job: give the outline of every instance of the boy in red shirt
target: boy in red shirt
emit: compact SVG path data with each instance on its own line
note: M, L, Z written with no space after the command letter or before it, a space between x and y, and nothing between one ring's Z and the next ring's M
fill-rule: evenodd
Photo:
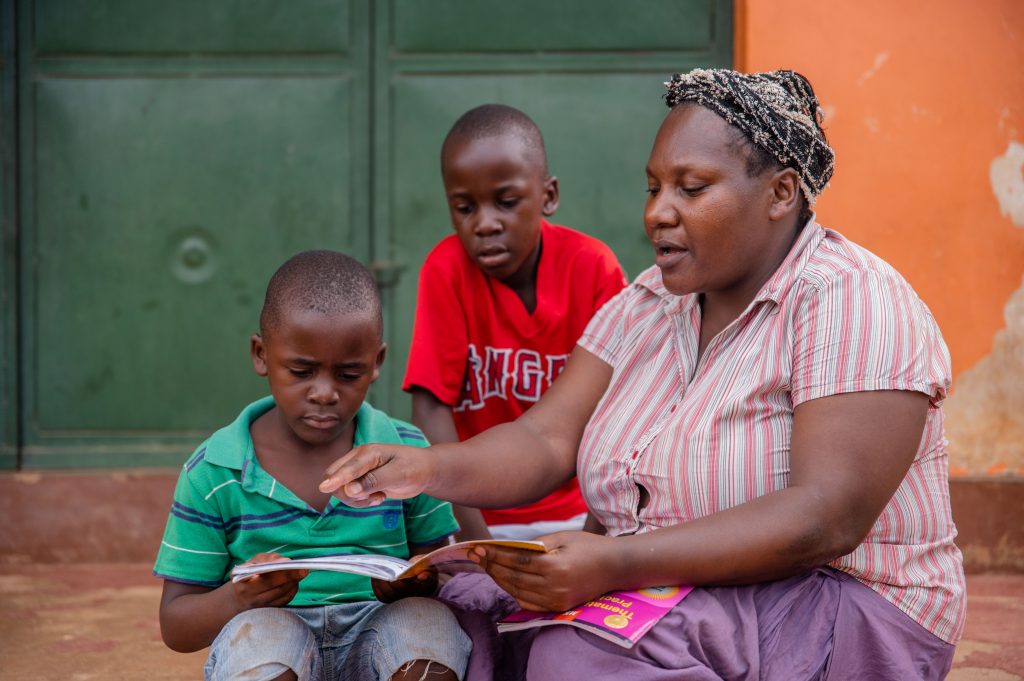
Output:
M535 123L521 111L504 105L488 104L469 110L454 123L441 148L441 169L454 233L434 247L421 268L413 336L403 388L413 394L413 421L433 444L466 439L495 425L513 420L538 400L560 372L591 316L627 283L616 257L603 242L573 230L546 222L560 204L557 178L549 174L543 139ZM459 540L482 538L527 538L583 526L586 510L575 479L542 500L519 508L479 510L454 507L462 529Z

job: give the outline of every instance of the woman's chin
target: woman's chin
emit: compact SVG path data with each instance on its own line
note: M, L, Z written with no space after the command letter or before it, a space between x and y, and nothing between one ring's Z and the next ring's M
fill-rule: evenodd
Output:
M683 277L675 276L671 273L666 273L663 269L662 274L663 285L669 293L679 296L686 295L697 291L695 283Z

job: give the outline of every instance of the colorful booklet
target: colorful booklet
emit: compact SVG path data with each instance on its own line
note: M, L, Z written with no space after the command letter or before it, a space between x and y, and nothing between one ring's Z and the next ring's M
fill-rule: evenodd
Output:
M692 590L693 586L668 586L664 587L650 587L634 591L613 591L573 609L560 613L519 610L497 623L499 632L513 631L542 626L565 624L580 628L629 649L666 614Z
M481 568L468 557L469 550L476 545L494 545L541 552L546 550L543 542L510 540L474 540L452 544L429 553L413 563L397 557L374 554L338 554L296 559L286 559L262 563L238 565L231 572L232 581L238 581L251 575L278 570L327 570L362 575L388 581L410 577L430 567L434 567L441 573L480 572Z

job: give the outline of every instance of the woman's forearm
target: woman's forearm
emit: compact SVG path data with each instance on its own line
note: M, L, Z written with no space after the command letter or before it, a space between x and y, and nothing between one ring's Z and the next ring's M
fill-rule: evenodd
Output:
M482 433L460 445L450 406L440 401L430 391L416 387L412 390L412 406L413 422L426 436L431 445L427 454L435 458L437 480L424 491L429 494L469 508L498 508L519 505L535 500L526 497L542 491L536 498L541 498L548 492L543 490L545 485L553 484L552 490L562 483L556 481L565 474L559 471L558 460L568 455L554 451L547 442L536 439L526 425L513 423L501 425ZM477 522L470 529L475 533L487 527L477 513ZM498 437L491 436L491 430L503 431ZM512 472L516 466L521 469L518 475ZM460 525L465 528L464 519L460 518Z
M612 373L611 367L587 351L577 347L571 356L564 371L539 401L515 421L493 427L461 443L446 443L431 448L436 464L436 476L426 489L427 493L461 504L481 508L502 508L536 502L575 476L578 450L586 424L608 386Z
M791 488L782 490L700 519L646 533L616 538L609 564L616 573L617 588L641 588L647 586L671 584L716 585L748 584L786 578L830 561L854 549L834 527L829 527L815 496L807 490Z
M538 402L515 421L494 427L464 442L439 444L423 450L389 444L368 444L357 447L327 468L320 490L335 495L350 506L378 505L388 498L409 498L423 492L455 503L478 508L511 507L536 501L566 482L575 474L577 452L586 424L611 380L612 368L587 350L577 347L560 376Z

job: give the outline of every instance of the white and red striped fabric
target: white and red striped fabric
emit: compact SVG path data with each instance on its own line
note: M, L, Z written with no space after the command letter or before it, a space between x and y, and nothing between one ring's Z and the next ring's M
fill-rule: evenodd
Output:
M665 290L658 267L648 269L596 314L578 344L615 368L612 382L587 427L580 449L578 475L588 507L613 535L643 532L684 522L723 510L788 486L793 408L801 402L840 393L877 390L910 390L929 394L931 401L924 434L912 468L860 547L831 564L858 578L940 638L954 644L962 633L965 616L963 558L953 542L956 532L950 511L946 446L941 405L951 380L950 356L933 317L909 285L893 268L871 253L812 221L803 229L788 256L744 312L709 343L698 365L696 360L701 316L696 295L676 296ZM639 485L650 493L650 502L638 512Z

